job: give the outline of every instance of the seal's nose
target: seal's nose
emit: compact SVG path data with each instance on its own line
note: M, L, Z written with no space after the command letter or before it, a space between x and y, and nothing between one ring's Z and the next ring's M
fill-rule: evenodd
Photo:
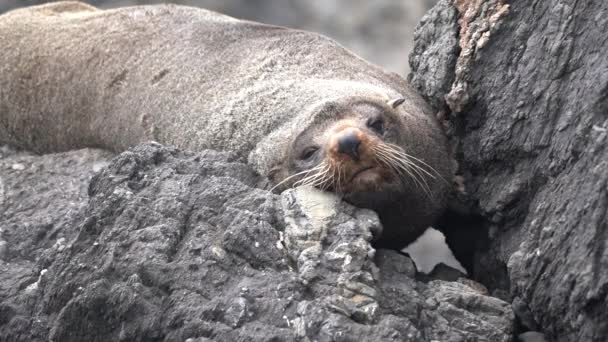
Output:
M344 154L348 155L358 162L359 159L359 148L361 141L354 133L349 133L342 136L338 139L338 152Z

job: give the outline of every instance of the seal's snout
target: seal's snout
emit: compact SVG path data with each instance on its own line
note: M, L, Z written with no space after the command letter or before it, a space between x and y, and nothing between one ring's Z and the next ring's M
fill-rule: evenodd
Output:
M369 133L355 122L349 121L342 121L333 127L330 132L330 138L328 142L328 152L326 161L335 175L333 187L339 191L346 193L368 191L372 191L381 187L391 179L390 171L378 163L374 148L379 142L379 138Z
M356 161L360 160L359 159L359 146L361 145L361 141L357 135L353 132L348 132L341 135L338 139L337 144L338 142L338 151L339 153L348 155Z

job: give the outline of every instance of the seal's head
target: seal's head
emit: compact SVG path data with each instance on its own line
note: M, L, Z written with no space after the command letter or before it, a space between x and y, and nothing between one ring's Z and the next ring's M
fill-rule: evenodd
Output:
M278 188L302 185L309 185L346 195L364 192L374 192L383 191L398 180L400 170L406 170L408 165L398 149L399 137L402 132L400 122L392 110L403 102L403 99L397 99L384 105L363 100L351 103L347 106L336 103L326 105L312 123L297 136L292 142L284 164L274 170L273 176L276 180L283 178L278 184Z
M357 206L377 210L384 225L383 239L388 241L387 245L398 248L414 239L430 225L443 208L448 187L446 179L450 179L450 166L444 134L433 118L421 111L412 113L403 104L406 99L396 98L391 100L365 97L353 97L345 100L328 102L315 110L315 114L293 134L284 157L268 174L279 189L303 185L308 185L340 194L347 201ZM403 228L387 227L402 224Z

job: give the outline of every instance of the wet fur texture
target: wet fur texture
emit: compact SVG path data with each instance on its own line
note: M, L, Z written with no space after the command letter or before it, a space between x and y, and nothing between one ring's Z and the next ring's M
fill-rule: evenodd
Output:
M102 10L77 2L60 2L12 11L0 16L0 116L0 142L42 153L61 151L85 147L98 147L120 152L140 142L152 140L192 150L213 149L233 151L246 160L261 174L279 182L293 172L293 156L299 137L308 135L311 140L330 123L352 111L360 101L383 106L391 99L402 97L406 100L392 114L400 125L392 141L434 167L443 179L452 180L445 137L426 103L414 92L403 78L364 61L332 40L318 34L238 20L205 10L173 5L145 6ZM431 183L431 193L427 195L414 187L395 186L378 193L351 194L349 202L378 210L385 227L383 238L386 245L414 240L434 219L443 208L449 187L440 181Z

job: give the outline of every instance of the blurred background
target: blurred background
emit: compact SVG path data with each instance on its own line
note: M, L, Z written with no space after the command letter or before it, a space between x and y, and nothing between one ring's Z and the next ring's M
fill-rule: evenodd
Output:
M238 18L318 32L333 38L365 59L382 66L389 70L405 76L409 72L408 55L412 47L413 33L417 23L427 10L435 4L438 0L184 0L166 1L144 0L84 0L84 2L102 8L109 8L142 4L163 3L168 2L206 8ZM50 2L49 0L0 0L0 14L11 9Z

